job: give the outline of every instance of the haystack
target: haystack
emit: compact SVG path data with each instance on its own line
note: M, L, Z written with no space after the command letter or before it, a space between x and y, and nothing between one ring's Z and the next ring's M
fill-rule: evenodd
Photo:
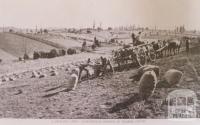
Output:
M58 74L59 73L55 70L54 70L52 71L51 72L51 76L57 76Z
M151 65L145 65L143 66L138 69L137 70L137 71L133 73L130 77L130 79L132 79L136 81L139 81L143 74L147 71L154 71L157 77L159 77L160 71L160 70L159 66Z
M31 78L38 78L39 76L39 74L35 71L33 71L32 74Z
M9 81L9 77L5 76L2 77L2 82L8 82Z
M17 79L13 77L9 77L9 81L15 81Z
M180 71L175 69L171 69L167 71L164 76L163 80L167 82L169 86L169 87L173 86L177 84L179 84L180 81L182 77L183 73Z
M44 73L39 73L39 78L43 78L48 76Z
M146 71L142 76L139 82L139 94L142 100L145 100L149 98L153 94L156 87L157 83L158 82L157 77L154 71Z

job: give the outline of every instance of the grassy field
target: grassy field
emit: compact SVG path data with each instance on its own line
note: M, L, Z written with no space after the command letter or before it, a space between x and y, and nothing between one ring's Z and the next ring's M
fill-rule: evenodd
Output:
M0 49L1 49L10 54L16 57L22 57L24 55L25 51L30 55L35 51L48 51L54 48L55 47L52 47L48 45L42 43L35 40L32 40L27 38L12 34L8 33L0 33L0 46L1 44Z
M1 49L0 50L0 58L1 60L2 58L3 62L17 59L16 57L6 52Z

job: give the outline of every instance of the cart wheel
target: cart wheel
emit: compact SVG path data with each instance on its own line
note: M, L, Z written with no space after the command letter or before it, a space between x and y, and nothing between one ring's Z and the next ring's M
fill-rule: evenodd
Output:
M143 49L139 49L137 55L137 61L140 66L144 66L146 64L147 60L146 55Z

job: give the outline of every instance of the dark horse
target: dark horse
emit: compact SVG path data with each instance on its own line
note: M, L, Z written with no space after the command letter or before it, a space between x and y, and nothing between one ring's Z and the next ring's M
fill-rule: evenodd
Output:
M175 55L179 53L180 51L181 46L182 42L181 40L175 39L171 39L169 40L168 40L166 44L165 55Z

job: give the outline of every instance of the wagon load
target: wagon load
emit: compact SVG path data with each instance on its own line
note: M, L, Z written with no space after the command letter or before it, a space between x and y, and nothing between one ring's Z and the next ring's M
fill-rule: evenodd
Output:
M158 87L168 87L166 88L171 87L172 87L178 84L179 84L179 83L181 80L183 73L180 71L175 69L171 69L167 71L164 75L163 80L159 82Z
M157 77L159 77L160 71L160 70L159 66L151 65L145 65L143 66L136 70L137 71L133 73L130 77L130 79L133 79L133 81L139 81L143 74L147 71L154 71Z
M156 74L154 71L146 71L142 76L139 82L139 94L142 100L146 100L151 96L152 96L156 88L157 82L158 82Z
M117 65L118 63L118 67L130 65L133 66L142 66L146 65L148 61L151 62L155 61L156 59L156 54L151 44L144 44L136 46L132 47L129 47L121 48L117 50L114 50L113 53L113 60Z

